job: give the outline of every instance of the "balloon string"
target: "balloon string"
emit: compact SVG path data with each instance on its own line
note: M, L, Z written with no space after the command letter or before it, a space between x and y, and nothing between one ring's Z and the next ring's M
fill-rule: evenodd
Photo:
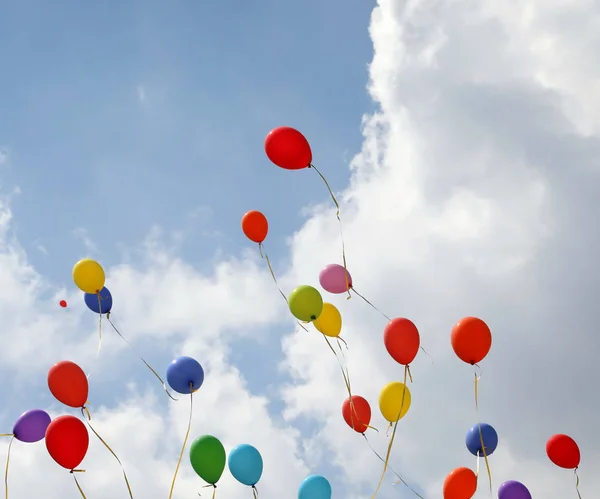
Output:
M255 485L252 485L253 498L256 499L258 499L258 492Z
M9 467L11 452L12 445L14 441L14 437L15 438L13 434L2 434L4 435L0 435L1 436L11 436L11 439L9 443L6 463L5 470L5 475L4 479L5 483L5 495L6 499L8 499L8 479Z
M174 401L178 401L178 399L173 396L167 388L166 383L151 365L142 357L138 355L140 359L151 372L160 382L166 394ZM106 314L107 320L113 329L125 342L129 347L133 350L131 343L125 338L110 319L110 312Z
M399 480L393 484L400 484L400 483L404 485L412 491L415 495L421 499L425 499L421 495L417 493L414 489L410 487L406 481L388 464L388 468ZM365 440L367 444L371 450L381 462L385 463L384 459L373 447L369 441L365 433L361 434Z
M193 409L193 394L195 391L193 388L193 383L190 382L190 408L189 415L188 424L183 444L180 453L176 467L175 473L173 478L169 495L169 499L172 499L175 484L178 473L185 450L189 436L191 428ZM214 491L213 496L214 498Z
M261 258L265 259L272 278L276 285L279 292L287 304L289 304L287 297L280 287L276 277L269 258L265 250L264 252L264 247L263 243L259 243L259 249ZM297 324L303 329L308 332L308 330L301 322L297 321Z
M120 466L123 474L130 498L133 499L133 495L129 481L123 465L120 459L112 449L107 443L98 433L92 426L88 421L92 419L88 409L86 407L82 407L81 410L82 416L86 417L85 416L85 411L87 412L88 420L86 423L90 429L94 434L100 441L108 450L114 457Z
M386 320L391 321L391 318L375 306L374 304L361 294L353 287L352 286L349 290L353 292L376 311L382 315Z
M492 483L492 476L488 458L484 443L483 436L480 424L478 421L478 426L480 441L480 445L481 445L485 462L489 483L490 496L493 496ZM481 369L478 364L474 364L475 371L474 374L474 391L476 410L478 413L479 409L479 405L478 401L479 393L479 381L481 377ZM477 369L478 368L480 372L478 376ZM476 475L478 478L478 469Z
M83 499L87 499L85 494L82 489L76 477L75 473L81 473L86 471L84 470L74 469L69 472L73 475L74 480L78 490L80 493Z
M579 488L580 481L579 476L577 470L579 468L575 468L574 471L574 475L576 480L576 484L575 485L577 494L579 499L583 499L582 498Z
M382 473L377 487L371 499L374 499L378 493L382 484L385 474L387 470L393 444L399 420L401 419L403 407L404 406L405 396L407 389L406 384L409 373L409 369L408 365L405 365L404 375L403 390L400 408L397 419L394 424L392 433L384 461L384 465Z
M315 170L320 177L326 186L336 208L336 217L338 221L340 230L341 241L342 249L342 255L343 265L345 272L345 279L346 289L348 294L347 299L351 299L350 289L350 285L348 276L346 255L344 238L343 233L343 228L340 216L340 206L328 182L322 173L312 163L307 166Z
M98 354L100 353L102 344L102 315L100 312L99 317L99 339L98 350ZM98 305L98 310L100 311L102 310L101 303L101 297L99 292L97 293ZM89 379L89 374L88 377Z

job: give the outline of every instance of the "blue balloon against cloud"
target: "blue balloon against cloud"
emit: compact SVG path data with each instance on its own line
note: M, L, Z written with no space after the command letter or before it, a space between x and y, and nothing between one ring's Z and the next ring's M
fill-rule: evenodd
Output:
M301 483L298 492L298 499L331 499L332 490L329 481L324 477L317 475L310 475Z
M241 444L232 449L228 458L228 466L231 473L234 478L241 483L248 486L253 486L257 484L262 476L263 468L263 461L260 452L253 446L246 444Z
M481 443L482 437L485 448L485 454L488 456L492 454L496 449L498 445L498 435L495 429L491 425L484 423L480 423L479 425L475 425L467 432L466 439L466 445L469 452L476 456L484 456ZM479 432L479 426L481 429L481 436Z
M109 290L104 286L99 293L100 297L100 301L97 294L84 293L84 299L85 303L88 308L95 313L101 314L106 314L110 312L112 308L113 304L112 296Z
M198 361L190 357L182 356L171 362L167 369L167 381L170 387L175 391L181 394L189 394L200 388L204 380L204 370Z

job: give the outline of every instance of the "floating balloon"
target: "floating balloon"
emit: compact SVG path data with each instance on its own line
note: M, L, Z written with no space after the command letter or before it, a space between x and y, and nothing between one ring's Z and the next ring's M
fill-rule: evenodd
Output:
M382 415L388 422L393 423L403 418L409 410L411 403L411 395L410 391L406 385L400 382L390 382L381 390L379 398L379 407Z
M443 495L444 499L468 499L472 498L476 491L477 487L477 478L475 474L470 468L461 467L452 471L446 478L443 485Z
M241 444L232 449L228 458L228 467L233 477L239 482L248 486L255 486L259 481L262 475L263 469L263 460L259 451L253 446L246 444Z
M569 469L574 469L578 467L580 463L580 451L576 441L567 435L561 434L556 434L549 439L546 444L546 452L550 460L556 465L562 468Z
M105 281L105 273L101 265L96 261L86 258L77 262L73 268L72 274L74 282L79 289L86 293L96 294L104 287Z
M397 362L403 365L408 365L413 361L417 354L420 347L420 336L417 327L409 319L403 318L395 318L389 322L384 331L384 343L387 350L391 357Z
M498 490L498 499L532 499L531 493L529 491L526 486L517 481L512 480L502 483Z
M352 279L350 274L344 266L337 264L329 264L321 270L319 277L319 281L322 288L327 291L334 294L341 294L346 292L352 288Z
M458 357L465 362L472 365L479 363L486 357L490 350L492 343L492 337L491 332L487 324L479 318L471 317L466 317L457 322L452 330L451 337L451 342L453 350Z
M300 484L298 492L298 499L331 499L332 491L330 483L325 477L317 475L310 475Z
M261 243L266 239L268 232L268 222L264 214L255 210L247 212L242 218L241 225L243 231L247 238L256 243Z
M63 415L53 420L49 425L46 431L45 438L46 446L51 457L61 466L69 470L77 468L86 456L89 444L89 436L88 431L84 424L76 417L69 415Z
M198 389L202 386L204 379L204 371L200 363L191 357L181 356L171 362L167 369L167 381L173 390L182 394L190 394Z
M299 321L310 322L317 320L321 314L323 309L323 300L321 295L318 290L311 286L305 285L301 285L294 289L288 298L289 308L291 312Z
M195 472L208 484L215 485L221 477L225 467L226 461L226 453L222 444L216 437L209 435L205 435L198 438L191 444L189 457L191 464Z
M105 286L97 293L84 293L84 301L87 307L93 312L99 314L106 314L110 313L113 305L113 301L112 296L109 290Z
M67 302L65 300L61 300L59 303L59 304L62 308L66 308L67 306Z
M27 443L33 443L44 439L47 429L51 421L50 417L44 410L35 409L23 413L16 421L13 427L12 433L17 440Z
M60 361L50 368L48 375L48 387L55 398L60 402L68 406L75 408L79 408L84 407L88 399L89 389L88 380L83 370L76 364L70 361Z
M480 423L479 425L475 425L466 433L466 445L469 452L476 456L484 456L481 440L483 440L485 448L485 455L489 456L496 450L498 443L498 436L496 430L491 425L484 423Z
M333 305L329 303L323 303L322 311L318 318L312 322L316 329L323 334L330 337L337 337L340 335L342 326L342 319L339 310Z
M289 170L297 170L309 167L312 161L312 152L309 143L303 134L294 128L288 127L279 127L270 131L266 137L264 146L267 157L277 166Z
M344 419L348 426L357 432L362 434L367 430L371 420L371 407L367 400L362 397L357 395L348 398L343 402L342 409L342 414Z

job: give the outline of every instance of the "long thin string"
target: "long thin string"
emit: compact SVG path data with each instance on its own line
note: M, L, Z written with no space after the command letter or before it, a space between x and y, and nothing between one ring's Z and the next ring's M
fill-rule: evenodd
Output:
M189 415L188 424L183 444L181 449L176 468L174 476L172 482L169 495L169 499L172 499L175 484L178 473L185 450L189 436L191 428L193 409L193 394L196 390L193 390L193 383L190 383L190 408ZM214 498L214 491L213 496Z
M82 416L86 417L86 411L87 413L87 419L86 423L90 429L94 434L114 457L120 466L128 491L130 499L134 499L129 481L123 465L120 459L112 449L107 443L98 433L89 422L91 419L91 415L86 407L82 407L81 410Z
M73 477L78 490L80 493L83 499L87 499L85 494L82 489L76 477L76 473L82 473L86 471L84 470L74 469L70 471Z
M5 495L6 499L8 499L8 479L9 467L11 452L12 445L14 441L15 438L13 434L2 434L4 435L0 435L1 436L11 436L10 442L9 443L6 463L5 470L5 475L4 479L5 483Z
M140 359L156 378L158 379L167 395L174 401L178 401L178 399L173 396L168 389L165 382L157 372L145 359L138 354L138 356ZM106 314L107 320L113 329L125 342L132 350L134 350L131 344L122 334L113 323L110 318L110 312Z
M487 454L484 443L483 436L480 424L478 421L478 428L480 440L480 445L481 445L486 467L488 477L489 481L489 485L490 495L493 496L492 485L492 476L490 468ZM474 364L475 371L474 376L474 392L476 409L477 413L479 412L478 397L478 392L479 382L481 375L481 370L480 365ZM479 466L477 466L477 471L476 475L478 478L479 472ZM480 373L478 376L477 369L479 369Z
M279 284L267 253L264 251L264 247L263 243L259 243L259 247L260 255L266 262L271 275L274 282L279 292L287 304L289 305L288 298L282 290ZM297 321L297 324L303 329L308 332L308 330L301 322Z
M371 499L374 499L378 493L383 482L384 477L387 470L393 444L397 428L399 422L401 417L405 399L405 395L407 390L407 379L409 375L409 369L408 365L405 365L404 375L403 390L400 408L398 415L398 417L393 426L393 430L388 447L385 459L384 460L384 465L380 480L376 489Z
M398 482L394 482L394 484L400 484L400 483L404 485L412 491L415 495L421 499L425 499L413 489L408 484L388 463L388 469L398 478ZM369 441L365 433L363 433L362 436L371 450L382 463L386 463L384 459L374 448Z
M100 353L102 345L102 314L103 313L99 313L99 336L98 353ZM100 292L97 292L98 308L100 312L102 311L101 304L101 299ZM89 379L89 374L88 377Z
M574 474L576 483L575 485L577 494L579 499L583 499L582 498L579 488L580 481L579 476L577 470L579 468L575 468L574 470Z
M257 489L255 485L252 485L253 498L256 499L258 499L258 493Z
M342 222L340 216L340 206L328 182L322 173L312 163L307 166L315 170L320 177L326 186L333 202L336 208L336 217L338 221L339 225L341 239L342 251L342 257L345 274L346 289L348 294L347 299L351 298L350 290L347 267L347 263L343 231L343 227Z

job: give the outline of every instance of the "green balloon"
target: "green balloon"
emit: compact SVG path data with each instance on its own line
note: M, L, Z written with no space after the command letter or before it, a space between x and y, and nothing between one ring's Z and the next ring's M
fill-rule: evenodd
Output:
M222 443L216 437L209 435L204 435L196 439L192 444L190 448L190 462L195 472L205 481L209 484L214 485L219 481L225 468L226 460L226 453Z
M300 321L309 322L316 320L321 315L323 308L323 300L321 295L318 290L313 287L306 285L301 285L293 290L288 299L289 308L292 314Z

